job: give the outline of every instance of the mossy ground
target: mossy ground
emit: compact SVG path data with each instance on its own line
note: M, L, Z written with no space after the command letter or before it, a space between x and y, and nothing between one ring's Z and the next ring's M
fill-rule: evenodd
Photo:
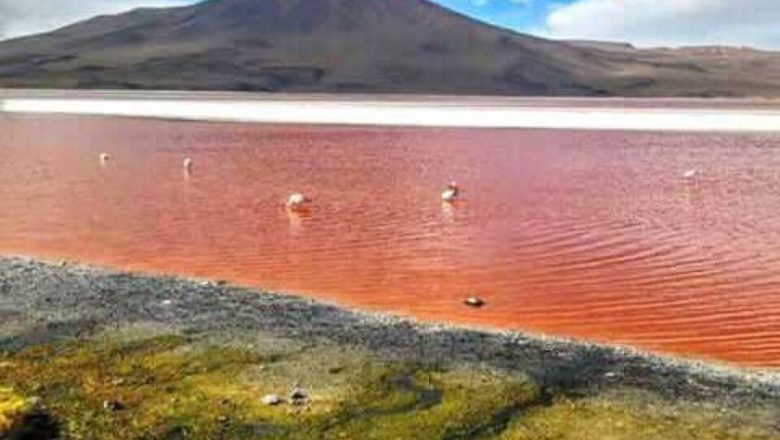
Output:
M507 440L542 439L777 439L776 433L751 419L702 407L673 406L657 397L633 391L579 398L546 395L523 375L503 373L477 367L442 368L377 359L373 354L340 346L306 346L279 339L224 342L205 337L156 331L133 330L31 347L0 356L0 432L12 433L20 428L25 413L42 410L58 424L59 437L66 439L227 439L231 438L296 439L486 439ZM301 406L288 401L278 406L263 405L261 397L273 393L286 398L297 381L311 398Z
M440 438L491 423L493 414L536 397L534 387L524 378L503 377L488 371L428 369L404 363L380 361L364 353L333 347L305 348L290 346L224 344L180 335L158 335L148 338L101 338L32 347L0 357L0 385L18 390L2 402L7 421L2 427L7 431L14 420L18 420L30 398L39 399L44 410L59 422L63 438L91 439L182 438L277 438L281 439L336 438ZM304 405L263 405L260 397L273 393L286 397L297 381L311 397ZM117 408L105 409L106 401Z
M762 426L777 418L780 414L766 414L754 409L739 414L705 405L690 403L682 405L663 401L644 392L629 391L603 396L596 396L579 399L563 398L556 399L550 406L532 408L509 425L499 440L551 439L562 440L745 440L759 440L780 439L780 432L769 426Z
M10 388L0 387L0 433L9 430L16 421L28 410L29 402L20 395L16 393Z

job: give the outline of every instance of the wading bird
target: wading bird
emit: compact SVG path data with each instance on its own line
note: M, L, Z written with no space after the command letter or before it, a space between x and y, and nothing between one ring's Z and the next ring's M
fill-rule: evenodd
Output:
M303 210L308 208L312 202L312 199L308 197L301 193L292 193L288 198L285 204L286 208L294 211L299 210Z
M186 157L183 162L183 167L185 171L185 172L190 173L192 172L193 166L193 161L190 157Z
M441 197L444 202L453 202L460 196L461 190L458 184L454 181L448 184L448 185L442 193Z

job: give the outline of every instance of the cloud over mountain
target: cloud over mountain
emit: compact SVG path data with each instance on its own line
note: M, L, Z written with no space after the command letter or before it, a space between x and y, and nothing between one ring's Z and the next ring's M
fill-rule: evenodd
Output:
M26 1L14 0L0 0L0 38L7 38L27 34L47 31L88 17L93 15L117 13L138 7L163 7L184 4L187 0L30 0Z
M546 26L549 36L560 38L590 39L628 41L641 46L715 45L740 45L780 49L780 1L773 0L578 0L570 4L553 7L546 19Z

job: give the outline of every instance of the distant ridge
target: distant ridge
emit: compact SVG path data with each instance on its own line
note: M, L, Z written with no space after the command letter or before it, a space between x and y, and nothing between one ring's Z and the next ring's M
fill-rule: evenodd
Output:
M565 40L566 43L579 47L604 50L621 51L634 51L637 49L632 44L625 42L616 42L593 40Z
M220 90L287 92L346 92L568 96L780 96L780 54L741 49L705 50L701 48L640 50L621 43L546 40L487 25L451 11L426 0L210 0L192 6L160 9L144 8L117 15L97 17L44 34L0 42L0 87L53 88Z

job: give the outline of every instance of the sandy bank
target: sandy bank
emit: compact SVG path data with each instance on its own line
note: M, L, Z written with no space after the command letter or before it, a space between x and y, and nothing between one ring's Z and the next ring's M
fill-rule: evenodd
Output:
M18 93L0 95L0 112L19 113L53 113L83 115L104 115L177 119L270 123L322 124L440 127L565 129L699 132L780 132L780 110L773 107L735 105L731 108L721 103L705 109L702 102L695 107L659 102L655 105L647 102L624 108L620 102L572 101L455 100L451 101L414 99L347 99L334 97L311 99L241 99L231 95L210 97L195 93L189 99L181 93L172 96L107 93L100 95L80 94L52 94L24 96Z

